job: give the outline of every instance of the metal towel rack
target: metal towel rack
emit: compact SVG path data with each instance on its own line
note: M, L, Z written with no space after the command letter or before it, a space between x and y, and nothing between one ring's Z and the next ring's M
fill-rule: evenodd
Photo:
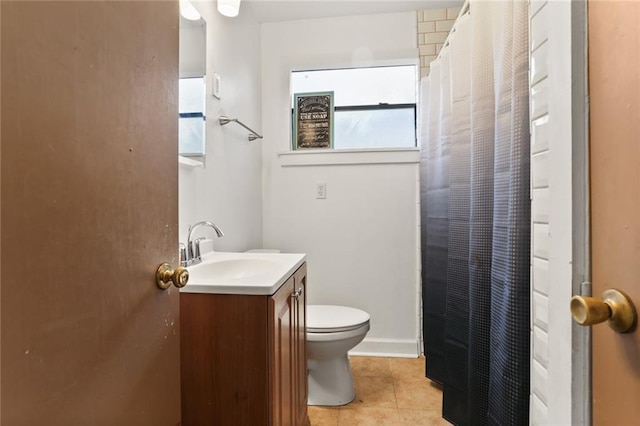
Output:
M248 141L252 141L256 139L261 139L264 137L263 136L259 134L237 119L235 118L230 118L226 116L220 116L219 118L219 122L221 126L223 126L231 122L234 122L238 124L251 132L252 133L248 135Z

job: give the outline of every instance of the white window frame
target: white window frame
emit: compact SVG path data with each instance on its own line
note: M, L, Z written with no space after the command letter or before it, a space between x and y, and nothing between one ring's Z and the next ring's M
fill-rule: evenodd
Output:
M284 167L351 164L381 164L420 163L420 151L418 147L396 148L337 149L315 150L285 150L278 153L280 165ZM314 70L328 70L344 68L362 68L388 66L414 65L419 73L419 58L417 49L400 49L389 52L370 52L372 57L365 59L344 58L344 55L330 55L316 56L298 60L287 71L289 94L292 93L290 76L292 72ZM416 117L420 118L420 104L418 99L416 105ZM419 93L419 81L416 81L416 93ZM287 105L290 110L290 94ZM287 148L291 146L291 134ZM419 121L416 128L416 133L419 128ZM288 111L287 116L291 116Z

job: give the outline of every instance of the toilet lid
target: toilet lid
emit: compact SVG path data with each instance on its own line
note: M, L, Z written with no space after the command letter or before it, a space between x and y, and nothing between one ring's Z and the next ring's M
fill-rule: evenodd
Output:
M345 331L351 330L359 327L369 322L370 316L367 312L354 308L350 307L327 305L309 305L307 308L307 322L306 320L307 331L311 332L322 333Z

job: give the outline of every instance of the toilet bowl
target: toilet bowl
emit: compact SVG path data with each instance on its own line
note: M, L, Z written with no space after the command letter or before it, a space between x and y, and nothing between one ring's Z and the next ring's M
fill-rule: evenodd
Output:
M355 398L355 390L347 352L363 340L370 327L369 322L370 318L369 314L361 310L349 307L326 305L308 305L307 310L307 318L306 322L307 332L308 378L308 405L338 406L347 404Z

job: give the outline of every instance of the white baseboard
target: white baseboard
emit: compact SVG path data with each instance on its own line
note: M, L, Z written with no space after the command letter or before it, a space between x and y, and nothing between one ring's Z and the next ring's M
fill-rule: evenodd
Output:
M398 357L409 358L417 358L419 355L419 343L417 339L394 339L372 338L365 338L362 342L349 352L349 355L358 356Z

